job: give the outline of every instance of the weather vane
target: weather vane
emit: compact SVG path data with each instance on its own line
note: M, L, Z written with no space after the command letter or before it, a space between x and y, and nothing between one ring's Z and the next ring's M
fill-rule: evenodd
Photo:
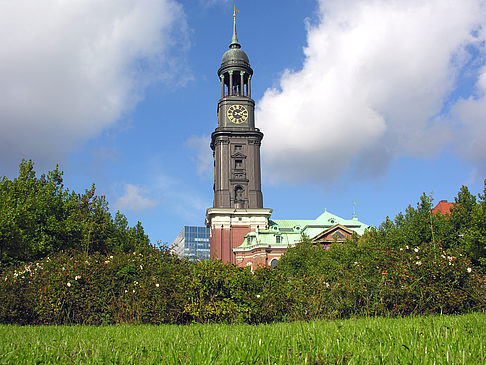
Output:
M234 4L234 8L233 17L235 22L236 17L236 13L239 12L238 8L237 10L234 2Z

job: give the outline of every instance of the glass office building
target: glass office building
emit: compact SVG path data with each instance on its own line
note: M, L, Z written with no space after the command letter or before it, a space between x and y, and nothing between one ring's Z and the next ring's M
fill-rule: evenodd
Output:
M184 227L170 246L170 251L181 257L183 257L193 261L198 260L206 260L210 258L210 249L209 228L205 227L185 226Z

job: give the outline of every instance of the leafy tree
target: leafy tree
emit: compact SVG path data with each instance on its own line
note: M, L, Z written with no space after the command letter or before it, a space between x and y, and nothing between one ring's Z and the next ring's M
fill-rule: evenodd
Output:
M456 240L458 246L466 250L466 251L475 264L486 268L486 179L484 185L483 194L479 194L478 199L470 193L467 187L463 186L458 194L456 198L456 205L451 213L450 223L453 228L452 233L449 237L450 241Z
M45 256L53 252L73 248L86 253L99 252L125 251L149 247L150 243L139 221L134 228L129 228L127 218L117 211L114 220L109 211L108 204L104 196L97 196L94 184L82 194L71 192L63 186L63 173L57 167L53 170L36 178L33 161L22 160L19 166L19 176L12 180L2 177L0 181L0 268L19 262L31 261Z
M411 205L405 210L405 214L399 213L393 221L389 217L377 228L372 228L365 234L363 239L369 243L387 249L396 249L406 245L414 247L427 243L433 243L435 240L434 233L438 228L434 227L431 213L432 205L432 197L423 193L415 208Z

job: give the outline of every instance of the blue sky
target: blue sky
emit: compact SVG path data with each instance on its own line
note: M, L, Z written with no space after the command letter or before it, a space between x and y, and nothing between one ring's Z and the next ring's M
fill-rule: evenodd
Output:
M418 201L421 193L432 193L436 202L443 199L452 200L463 184L476 194L482 191L486 168L486 1L482 0L307 0L269 1L241 0L236 2L239 39L254 69L252 95L257 104L256 123L265 135L262 145L264 206L274 210L274 219L313 219L326 209L344 218L351 218L354 200L360 221L377 225ZM21 157L34 160L38 174L53 169L57 162L65 173L65 185L79 193L95 182L98 193L107 196L112 211L121 210L133 225L140 219L152 241L171 242L184 225L204 225L205 209L212 205L212 164L209 138L217 123L216 108L220 90L217 75L222 56L231 41L233 2L221 0L117 0L73 2L21 0L0 3L0 174L15 177Z

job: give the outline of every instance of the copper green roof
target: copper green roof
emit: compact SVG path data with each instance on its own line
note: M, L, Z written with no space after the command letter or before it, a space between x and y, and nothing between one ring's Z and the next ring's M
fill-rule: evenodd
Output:
M249 59L245 52L241 48L241 46L238 40L236 29L236 18L234 13L234 16L232 41L229 46L229 50L225 52L222 58L222 67L227 66L234 66L240 64L249 68L250 64Z
M243 243L237 248L248 248L256 245L285 246L291 246L300 241L303 234L311 238L326 230L339 224L354 231L359 235L363 234L368 225L359 221L354 214L352 219L344 219L326 211L314 220L269 220L269 229L251 232L246 235Z

